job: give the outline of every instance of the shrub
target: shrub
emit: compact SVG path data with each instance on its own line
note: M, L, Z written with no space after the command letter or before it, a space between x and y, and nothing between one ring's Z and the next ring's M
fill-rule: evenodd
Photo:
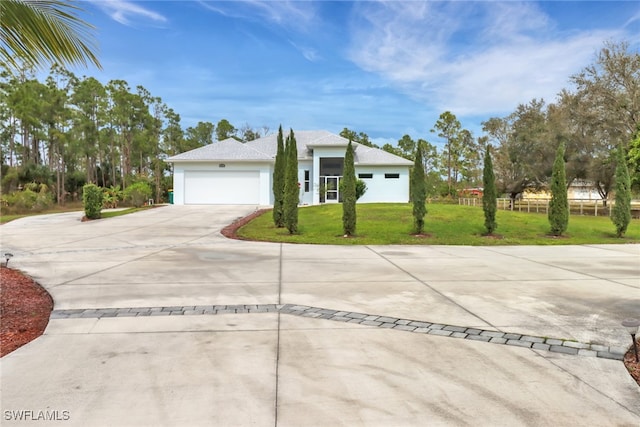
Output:
M283 211L284 223L290 235L298 232L298 215L299 193L298 170L297 147L296 141L293 130L290 128L290 133L286 140L286 145L285 149L286 157L285 178L283 204Z
M366 182L360 179L356 179L356 200L359 200L366 192L368 188L367 187Z
M83 186L83 203L85 215L88 219L97 219L101 217L101 212L103 200L103 192L101 188L94 184L87 184Z
M3 164L2 178L1 182L2 188L2 194L8 194L12 192L16 191L19 185L19 180L18 169L15 167L9 167L5 168Z
M145 202L151 198L152 194L152 190L150 186L147 182L140 181L133 184L128 187L124 190L124 199L128 202L135 207L139 207L143 206Z
M421 235L424 231L424 218L427 212L425 202L426 204L426 193L425 176L423 162L423 157L421 145L417 143L413 169L412 168L410 181L411 189L412 212L414 220L414 232Z
M356 200L359 200L366 192L368 188L366 184L366 182L361 179L356 179L355 183L356 187L355 191L356 196ZM344 179L340 180L339 189L342 194L344 191ZM320 193L322 193L326 191L324 185L320 185Z
M343 213L342 217L343 223L343 232L345 236L351 236L355 234L357 221L356 206L356 179L354 165L354 154L351 140L349 140L344 159L344 166L342 184L343 188L342 193L343 202L342 203Z
M117 208L118 204L123 197L123 193L120 189L120 186L112 186L108 188L103 188L103 208Z
M273 217L274 225L279 228L284 227L284 220L283 205L284 193L285 179L286 159L283 140L282 126L280 125L277 138L277 153L275 158L275 162L273 176L273 183L272 187L274 199Z
M551 234L555 236L561 236L567 230L569 219L569 209L567 191L565 165L564 159L565 147L562 142L557 149L556 156L553 166L551 180L551 199L549 203L548 218L551 228Z
M9 194L3 195L1 199L3 212L16 214L27 213L40 212L50 207L53 203L52 195L49 191L47 186L43 184L28 183L23 191L16 191Z
M611 219L616 228L616 233L617 237L622 237L626 231L631 219L631 183L627 165L625 160L624 149L621 145L617 150L617 162L615 174L615 204L612 212Z
M492 235L497 227L496 217L497 205L497 191L495 181L495 175L493 170L492 161L490 150L490 146L488 146L484 157L483 180L483 193L482 198L485 221L484 224L488 235Z

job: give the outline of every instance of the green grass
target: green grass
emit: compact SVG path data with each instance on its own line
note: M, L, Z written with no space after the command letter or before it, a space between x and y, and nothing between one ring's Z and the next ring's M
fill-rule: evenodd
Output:
M10 214L0 213L0 225L20 218L31 216L48 214L81 211L83 210L82 202L70 202L62 206L54 205L48 209L44 210L40 212L28 212L24 213Z
M83 207L81 203L71 203L64 206L56 206L41 212L34 213L12 214L6 215L4 214L0 215L0 225L17 219L30 216L50 214L72 212L78 212L79 216L83 214ZM138 208L127 208L122 210L105 212L104 210L101 214L101 219L111 218L129 214L143 210L154 208L156 205L152 206L146 206Z
M103 212L102 211L100 220L101 219L111 218L129 214L145 210L150 209L155 207L155 205L153 206L147 206L136 208L134 207L116 211Z
M609 217L571 216L567 232L564 237L556 238L548 236L550 228L546 214L524 213L505 211L497 211L498 228L496 232L498 238L484 236L484 215L480 207L439 204L429 204L425 227L425 236L411 236L413 221L410 204L357 204L357 226L356 237L342 238L342 207L339 203L299 208L299 233L290 236L286 230L274 228L270 213L262 215L238 230L239 237L253 240L296 243L353 245L398 244L447 245L551 245L625 243L640 243L640 220L632 220L625 237L621 239L615 237L615 228Z

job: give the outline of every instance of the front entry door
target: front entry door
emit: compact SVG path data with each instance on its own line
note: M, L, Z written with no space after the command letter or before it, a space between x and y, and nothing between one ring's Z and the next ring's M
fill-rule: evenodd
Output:
M320 203L336 203L341 201L340 188L341 176L321 176L320 179Z
M326 203L339 202L339 177L326 177Z

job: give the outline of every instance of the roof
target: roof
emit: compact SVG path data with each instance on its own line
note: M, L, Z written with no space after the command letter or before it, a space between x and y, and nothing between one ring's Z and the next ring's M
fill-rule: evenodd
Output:
M217 142L182 153L167 159L168 162L199 161L269 161L274 158L232 138L229 138L222 141Z
M277 134L272 134L255 140L243 143L231 138L189 151L169 158L168 162L219 161L274 161L277 150ZM323 147L346 147L349 141L341 136L322 130L313 131L294 131L298 150L298 160L308 160L312 158L312 149ZM353 142L354 152L354 164L359 165L380 165L411 166L413 162L380 149L359 144Z

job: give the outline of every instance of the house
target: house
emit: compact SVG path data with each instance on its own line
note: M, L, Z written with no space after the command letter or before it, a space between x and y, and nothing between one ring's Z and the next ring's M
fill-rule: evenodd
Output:
M593 182L586 180L574 179L569 186L567 190L567 195L568 199L572 200L595 201L602 200L601 196L595 188ZM548 189L534 191L526 189L523 195L523 199L536 200L534 199L546 200L551 198L551 194Z
M231 138L171 157L167 161L173 164L174 170L173 187L175 204L238 204L273 205L272 178L277 145L277 134L243 143ZM329 132L321 131L294 131L298 150L298 175L301 204L315 205L323 203L336 203L340 201L340 182L343 173L344 157L348 143L347 139ZM381 202L409 202L409 170L413 162L379 149L353 143L356 176L367 184L367 191L358 201L362 203Z

